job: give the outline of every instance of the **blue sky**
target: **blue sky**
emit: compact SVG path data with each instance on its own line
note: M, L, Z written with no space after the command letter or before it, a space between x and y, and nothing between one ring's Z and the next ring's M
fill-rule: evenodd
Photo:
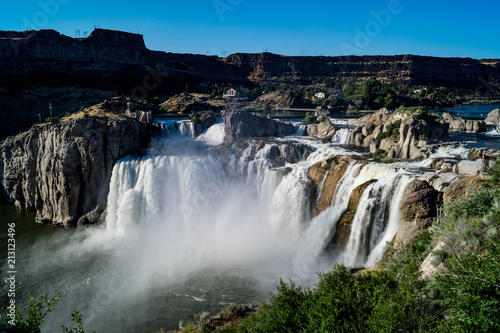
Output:
M446 0L422 1L412 0L304 1L290 0L286 1L236 0L155 1L35 0L5 1L0 5L0 30L21 30L26 27L34 29L54 29L68 36L75 37L75 30L79 29L82 36L85 32L90 33L94 26L143 34L148 49L171 52L221 55L223 50L229 54L240 52L252 53L265 51L288 55L321 55L332 56L348 54L365 55L377 55L412 54L451 57L500 58L500 29L498 23L500 4L497 0L456 1Z

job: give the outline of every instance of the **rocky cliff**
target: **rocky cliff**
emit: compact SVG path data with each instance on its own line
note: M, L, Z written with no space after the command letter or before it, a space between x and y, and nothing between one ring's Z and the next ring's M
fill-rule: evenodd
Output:
M340 81L375 79L383 82L395 84L429 85L476 89L481 83L480 78L497 82L500 78L500 60L478 60L467 58L442 58L410 55L380 56L298 57L283 56L269 53L251 54L238 53L228 57L226 63L231 65L233 72L257 78L288 77L296 78L300 81L309 78L329 78Z
M392 114L387 109L383 108L375 113L367 115L361 118L349 121L351 125L354 126L350 138L350 144L365 147L369 147L371 153L376 153L390 158L421 159L428 157L432 151L430 144L444 141L448 139L448 124L442 118L438 116L420 109L412 110L401 109Z
M128 71L130 75L139 68L147 67L172 77L182 77L184 81L203 79L209 81L232 81L245 82L249 79L255 79L287 77L310 82L327 78L337 81L376 79L387 83L443 86L476 89L483 81L500 82L500 60L478 60L467 58L443 58L408 55L386 56L369 56L307 57L283 56L269 53L251 54L236 53L226 58L211 56L184 54L176 54L147 50L142 35L102 29L96 29L86 38L71 38L60 34L53 30L27 31L22 32L0 31L0 74L19 75L33 73L39 70L99 77L109 77L120 73L124 74ZM135 83L143 86L143 76Z
M261 115L239 110L233 111L223 111L222 115L224 122L225 140L236 138L263 137L267 137L283 135L289 135L295 133L295 128L291 123L274 120Z
M146 146L150 141L147 126L131 120L111 120L107 118L83 118L57 124L48 124L41 126L34 126L30 130L5 140L0 144L0 178L1 200L12 203L23 209L36 210L38 221L71 227L82 224L98 223L106 206L110 178L115 161Z

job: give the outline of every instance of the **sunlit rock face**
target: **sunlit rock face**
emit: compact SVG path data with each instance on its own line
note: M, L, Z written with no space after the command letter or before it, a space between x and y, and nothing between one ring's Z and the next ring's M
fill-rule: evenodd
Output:
M58 124L49 124L33 127L28 131L4 141L0 147L1 185L4 200L24 209L36 210L38 220L68 227L74 226L78 223L97 223L106 206L106 201L111 173L115 162L120 158L148 146L149 134L145 125L137 122L125 120L91 119L84 118Z

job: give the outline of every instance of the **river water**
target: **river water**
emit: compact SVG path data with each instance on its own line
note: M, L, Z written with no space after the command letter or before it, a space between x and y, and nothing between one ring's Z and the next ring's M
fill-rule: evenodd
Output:
M310 165L334 155L362 156L364 152L347 146L348 128L341 130L331 143L323 144L315 140L293 136L277 138L258 144L259 150L251 142L241 156L232 155L227 164L222 162L208 150L223 141L223 123L216 124L196 139L192 139L192 127L189 122L163 121L164 137L155 141L144 156L127 157L117 162L112 174L105 227L82 230L64 230L34 223L34 213L22 211L12 206L0 206L2 256L6 259L7 223L16 221L16 304L26 304L29 296L62 294L61 300L42 325L42 332L57 332L62 324L69 325L72 311L76 309L82 314L86 330L101 332L150 332L163 328L176 328L180 322L204 311L215 313L230 304L252 305L267 300L280 278L294 281L303 286L313 286L317 279L316 272L330 269L336 263L370 266L380 260L389 241L393 238L399 226L399 203L407 183L426 170L426 164L422 162L385 164L366 162L353 158L338 183L330 207L316 217L311 216L311 207L316 199L309 191L307 173ZM346 251L326 255L324 251L333 237L339 217L345 212L351 190L369 180L375 180L362 195ZM312 152L297 163L286 163L284 167L273 167L271 160L278 152L283 153L300 145L309 147ZM2 285L2 306L7 302L7 283ZM8 270L5 262L2 267L4 273Z

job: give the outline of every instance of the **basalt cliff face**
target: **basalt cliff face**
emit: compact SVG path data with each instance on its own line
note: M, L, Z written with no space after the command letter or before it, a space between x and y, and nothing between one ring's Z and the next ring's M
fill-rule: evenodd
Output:
M283 56L269 53L253 54L243 54L239 53L229 56L225 63L234 67L233 72L241 75L252 76L256 78L267 78L288 76L303 80L326 77L341 81L373 79L388 83L397 84L428 85L475 89L481 84L480 77L485 82L490 80L498 83L500 76L500 60L478 60L467 58L444 58L409 55L382 56L295 57Z
M109 184L113 167L118 159L147 146L149 141L149 133L146 125L127 120L110 120L106 118L84 118L63 123L32 127L29 131L24 132L1 143L0 148L0 200L14 204L22 209L37 210L37 221L72 227L76 225L98 223L106 207Z
M312 81L324 78L343 81L352 80L373 79L396 84L427 84L454 87L476 88L480 83L480 76L484 80L497 82L500 78L500 60L478 60L467 58L443 58L408 55L386 56L367 56L309 57L283 56L269 53L251 54L238 53L225 58L210 56L186 54L176 54L147 50L142 35L96 28L87 38L70 38L52 30L16 32L0 31L0 75L22 75L33 74L40 71L51 71L74 75L107 77L132 75L145 68L177 78L212 81L247 81L251 79L291 77L301 81ZM142 77L137 83L143 86Z

